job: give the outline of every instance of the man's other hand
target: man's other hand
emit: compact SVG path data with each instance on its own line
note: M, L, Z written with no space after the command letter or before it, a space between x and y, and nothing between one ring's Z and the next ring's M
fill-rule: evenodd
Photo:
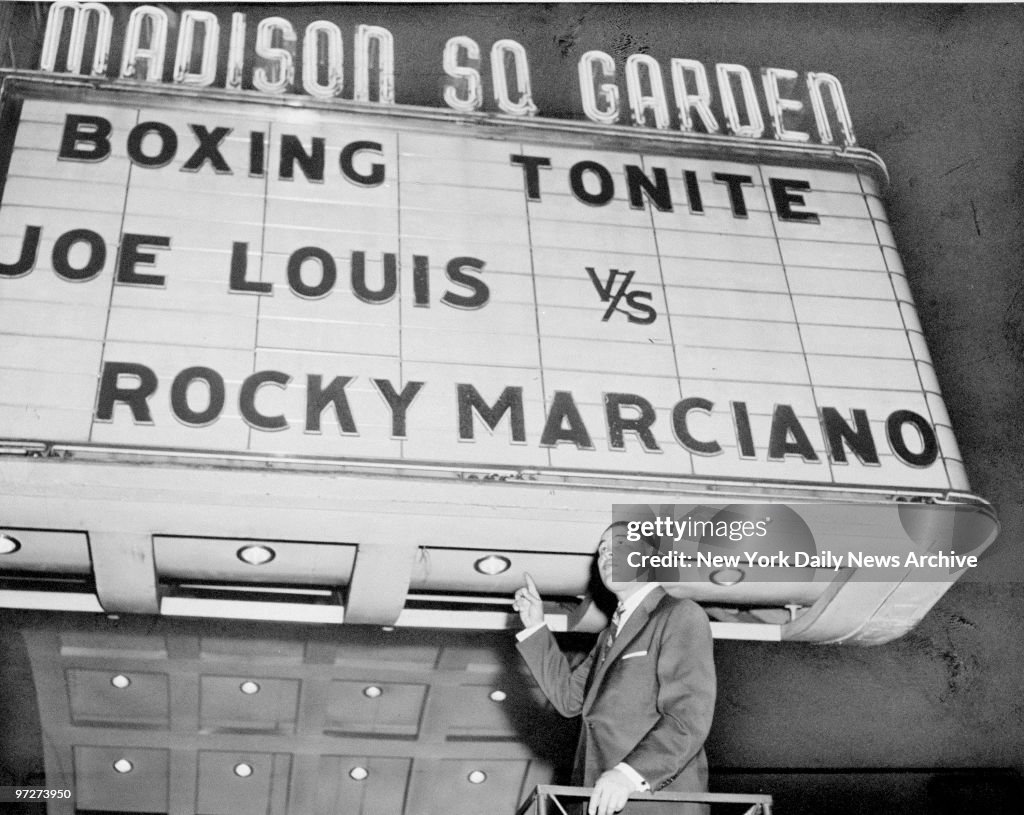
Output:
M513 604L513 609L519 613L523 625L527 628L544 622L543 603L535 582L528 573L524 573L525 585L515 592Z
M597 779L588 806L588 815L611 815L623 809L630 794L636 790L634 783L623 773L618 770L613 769L605 772Z

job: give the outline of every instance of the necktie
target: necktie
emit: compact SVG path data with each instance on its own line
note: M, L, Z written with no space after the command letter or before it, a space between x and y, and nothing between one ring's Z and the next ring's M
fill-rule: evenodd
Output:
M620 602L613 614L611 621L608 635L605 641L605 645L603 659L607 654L617 636L624 608Z

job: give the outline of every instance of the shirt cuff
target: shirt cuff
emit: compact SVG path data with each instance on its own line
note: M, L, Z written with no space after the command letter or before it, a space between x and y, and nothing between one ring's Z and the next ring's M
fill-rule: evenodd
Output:
M537 631L547 626L546 620L524 629L516 634L517 641L522 642L528 638Z
M627 776L633 782L634 786L637 791L650 791L650 786L644 778L635 770L629 765L622 761L613 768Z

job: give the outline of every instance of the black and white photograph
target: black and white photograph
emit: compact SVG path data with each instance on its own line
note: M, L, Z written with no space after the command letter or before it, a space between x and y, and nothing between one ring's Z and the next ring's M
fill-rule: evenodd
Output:
M21 815L882 815L1019 812L1024 796L1024 555L1024 7L1016 3L518 2L13 2L0 3L0 812Z

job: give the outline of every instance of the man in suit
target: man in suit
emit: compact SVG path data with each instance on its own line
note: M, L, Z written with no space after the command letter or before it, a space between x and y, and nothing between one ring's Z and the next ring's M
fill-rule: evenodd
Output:
M657 583L615 582L612 571L613 550L628 551L626 523L618 521L604 530L598 548L598 569L603 583L620 601L611 625L600 635L593 650L579 665L572 667L544 623L542 600L532 577L524 574L525 586L516 591L514 605L525 627L517 636L519 650L544 693L563 716L583 716L573 772L573 784L595 788L588 804L588 815L610 815L623 809L630 794L640 791L707 791L707 764L703 746L711 725L716 689L710 626L704 612L692 601L672 598ZM706 806L645 804L633 807L638 815L707 813Z

